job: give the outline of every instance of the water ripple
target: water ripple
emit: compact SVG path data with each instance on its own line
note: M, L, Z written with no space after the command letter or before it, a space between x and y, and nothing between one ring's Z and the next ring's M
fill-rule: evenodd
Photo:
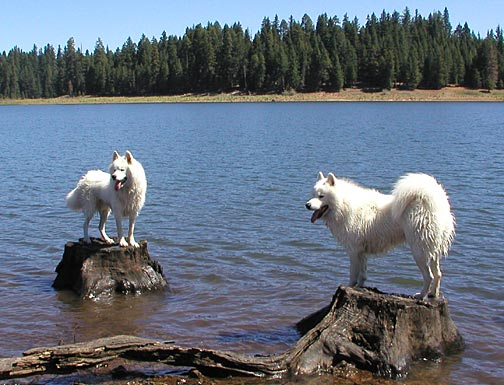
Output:
M121 333L251 353L282 352L298 338L292 325L306 315L328 304L337 286L348 281L348 258L323 225L312 225L304 206L318 171L330 171L387 192L398 176L408 171L433 173L448 191L457 220L457 236L450 256L442 261L443 274L442 290L450 302L450 310L468 345L461 358L446 359L441 365L419 364L416 378L427 384L429 377L440 383L488 382L504 377L503 326L504 259L501 254L504 229L504 162L502 156L504 132L501 128L503 104L438 104L426 103L396 104L313 103L307 104L46 106L0 106L3 170L14 170L0 183L0 294L2 298L1 336L10 343L0 344L0 356L16 355L31 347L86 340ZM161 263L173 291L91 302L79 300L73 293L53 291L50 286L66 242L82 236L82 216L64 208L64 197L87 169L106 169L113 149L132 151L143 163L149 179L147 202L137 222L136 237L148 240L150 255ZM369 284L386 291L412 294L418 290L422 279L407 248L400 248L369 261ZM98 236L96 218L91 227L92 236ZM113 219L107 225L112 234L116 231Z

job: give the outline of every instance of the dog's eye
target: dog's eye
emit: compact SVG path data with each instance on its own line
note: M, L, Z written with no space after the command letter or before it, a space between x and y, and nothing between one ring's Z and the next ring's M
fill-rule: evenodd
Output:
M318 195L319 200L320 199L324 198L324 195Z

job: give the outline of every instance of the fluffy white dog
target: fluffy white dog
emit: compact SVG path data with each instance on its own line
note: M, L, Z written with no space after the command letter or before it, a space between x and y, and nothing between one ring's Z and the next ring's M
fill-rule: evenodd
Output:
M136 219L145 202L147 182L144 170L140 162L133 158L131 152L126 151L125 156L121 156L114 150L112 163L109 168L109 173L98 170L91 170L81 177L76 187L66 197L66 205L71 209L81 211L85 214L84 231L84 242L91 243L88 230L90 221L97 210L100 215L100 221L99 228L102 239L109 244L115 243L105 232L105 225L111 209L115 217L118 234L118 244L123 247L130 245L136 247L140 247L134 238L134 229ZM122 217L129 217L129 228L127 240L123 237Z
M323 219L335 238L347 251L350 257L350 286L363 286L367 276L367 258L369 254L382 253L400 244L406 243L410 246L414 259L422 274L424 283L421 292L415 296L424 300L427 296L438 297L441 279L440 260L442 255L447 255L455 234L455 222L445 190L433 177L423 174L408 174L399 179L391 195L383 194L375 190L362 187L350 181L336 178L331 172L327 177L320 173L314 187L313 198L306 203L306 209L315 210L311 218L312 223L319 219Z

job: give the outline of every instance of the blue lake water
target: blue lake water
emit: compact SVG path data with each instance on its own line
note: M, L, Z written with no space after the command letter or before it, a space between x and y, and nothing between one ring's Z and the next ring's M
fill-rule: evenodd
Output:
M32 347L86 340L118 334L130 334L192 345L250 353L282 352L298 340L292 324L329 303L338 285L348 282L348 258L322 224L310 224L310 213L304 208L318 171L331 172L388 193L395 180L405 172L420 171L434 175L448 190L457 222L457 236L449 257L442 261L442 291L448 299L450 311L468 346L463 353L435 363L416 364L405 383L499 384L504 376L504 267L503 248L504 220L504 103L269 103L265 104L173 104L29 106L0 106L0 357L16 355ZM54 291L51 286L65 243L82 237L82 215L66 209L63 198L87 169L107 169L115 149L122 153L128 149L143 163L149 181L146 204L138 219L135 236L148 241L150 255L161 263L173 291L93 302L81 300L71 293ZM421 288L421 277L407 248L398 248L387 255L369 259L369 285L388 292L412 294ZM91 235L98 237L97 218L92 222ZM109 234L115 235L114 219L108 221Z

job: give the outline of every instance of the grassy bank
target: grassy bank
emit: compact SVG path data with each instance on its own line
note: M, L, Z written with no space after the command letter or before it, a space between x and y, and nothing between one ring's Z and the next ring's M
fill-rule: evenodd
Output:
M302 93L288 92L280 94L247 94L243 93L193 94L166 96L124 97L97 97L93 96L71 97L63 97L47 99L0 99L0 104L102 104L125 103L162 103L223 102L304 102L371 101L500 101L504 101L504 90L495 90L491 92L484 90L477 90L460 87L447 87L440 90L422 90L406 91L394 89L389 91L369 92L362 89L352 88L333 93L325 92Z

